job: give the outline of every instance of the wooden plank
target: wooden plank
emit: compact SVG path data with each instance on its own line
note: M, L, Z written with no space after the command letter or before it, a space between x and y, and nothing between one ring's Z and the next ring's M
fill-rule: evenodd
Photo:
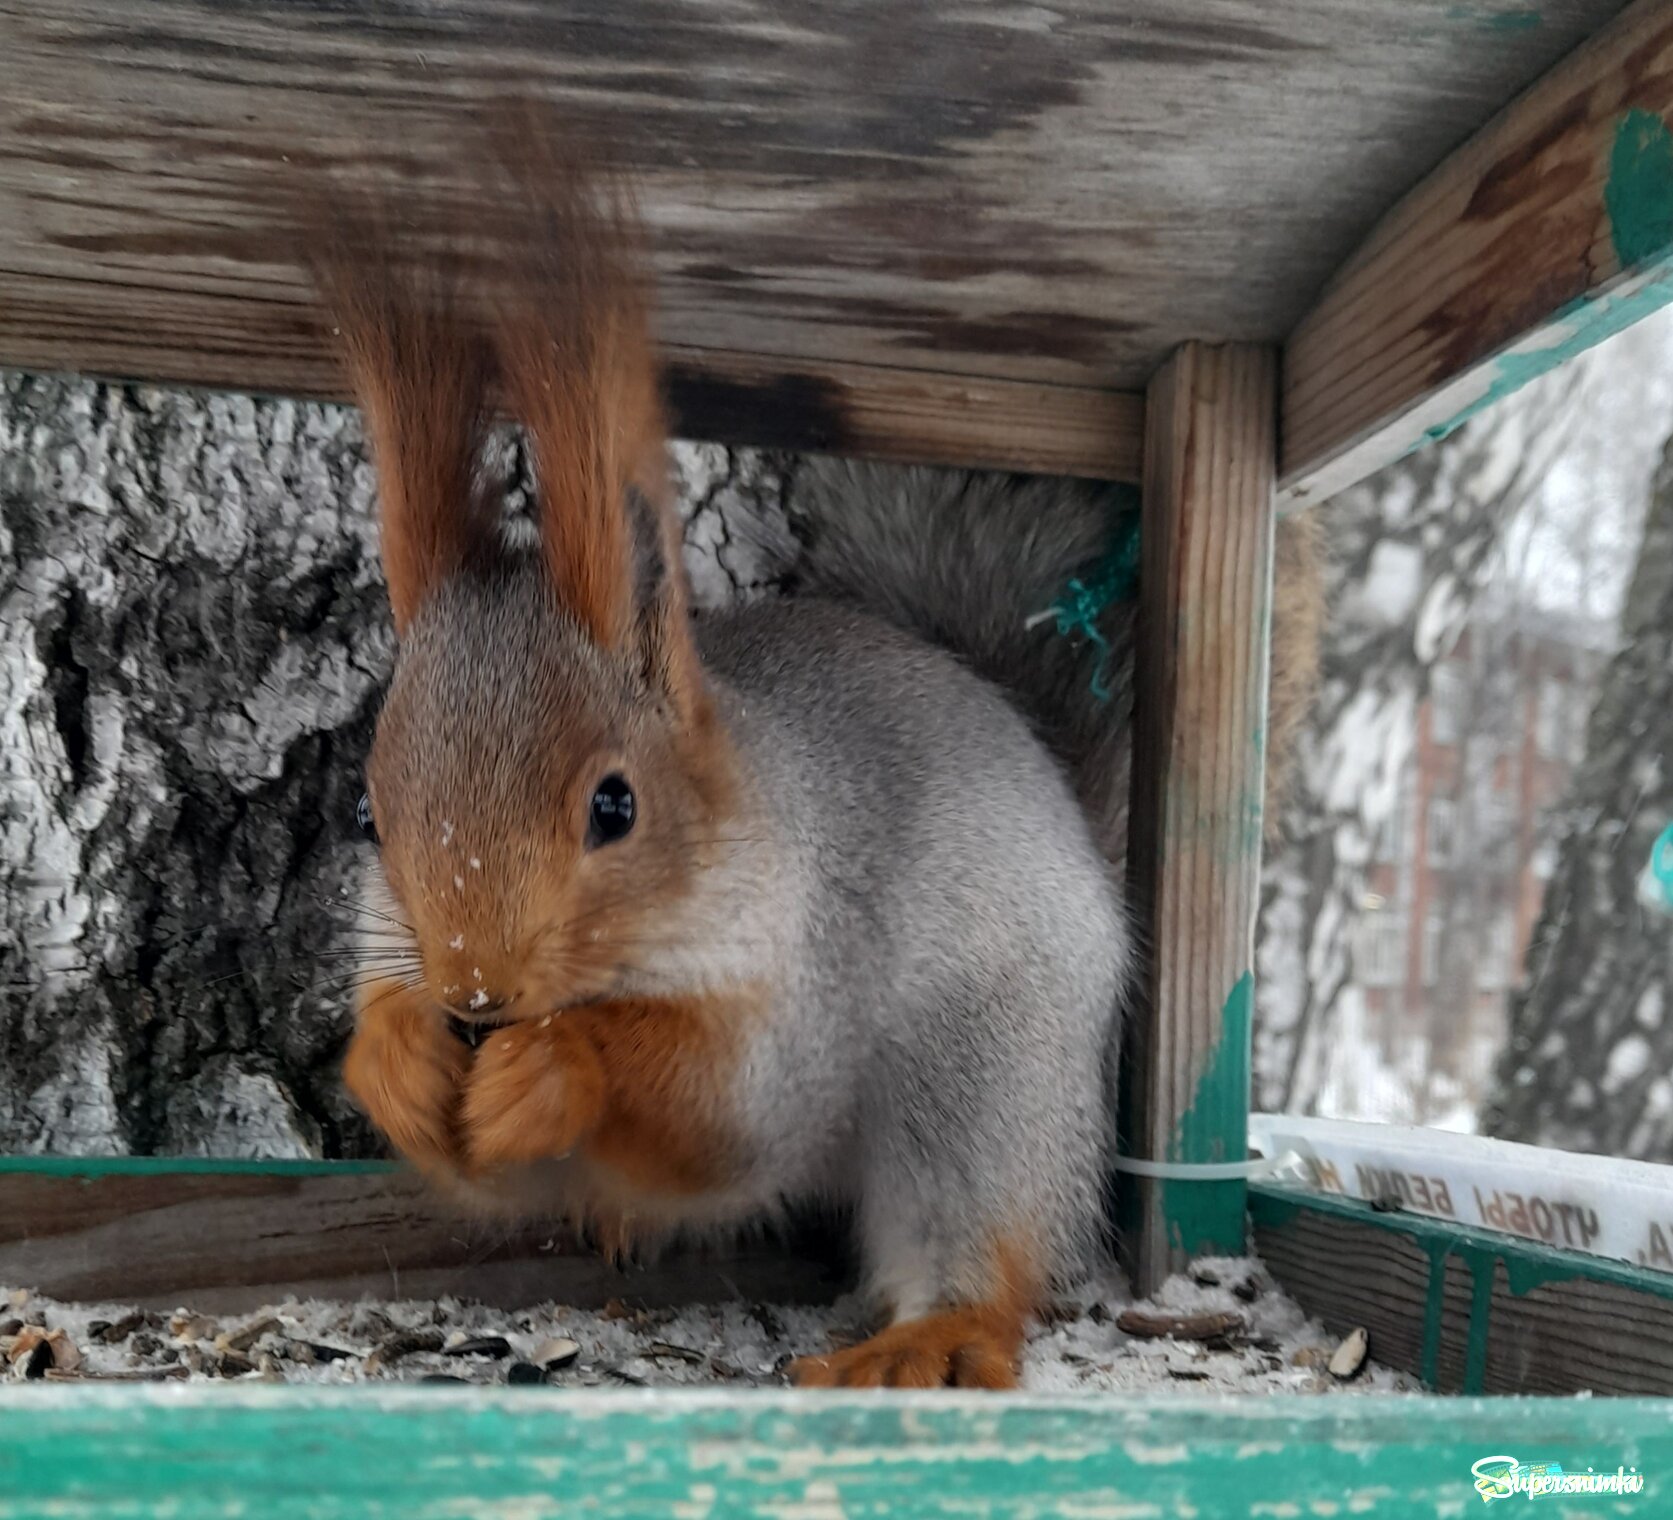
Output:
M766 366L788 392L746 397L770 413L758 437L804 444L833 435L823 387L878 389L875 402L845 408L854 448L967 458L1112 475L1107 426L1035 453L1027 440L1059 403L1071 411L1137 388L1186 337L1275 340L1289 331L1330 272L1390 201L1619 7L1619 0L1420 0L1223 0L1188 8L1160 0L1064 0L1042 9L989 0L904 8L887 0L640 7L595 0L294 0L281 6L245 0L0 0L0 363L267 391L316 393L331 382L306 286L283 258L281 179L332 174L401 184L419 223L466 219L488 194L471 141L490 101L552 100L636 172L660 271L662 333L690 374L710 375L723 413L736 374ZM1062 388L1038 403L1002 386L968 408L890 419L898 371ZM811 404L819 427L797 429Z
M1526 382L1673 299L1673 9L1661 0L1639 0L1583 48L1567 58L1405 197L1340 271L1286 344L1281 493L1291 503L1326 498L1427 440L1436 439Z
M221 1383L160 1389L0 1388L0 1520L53 1516L203 1520L271 1511L328 1520L400 1515L403 1520L465 1520L478 1516L796 1516L816 1520L853 1516L1144 1517L1366 1516L1463 1515L1477 1503L1476 1464L1495 1453L1638 1480L1618 1493L1543 1494L1538 1512L1563 1520L1652 1512L1673 1457L1673 1424L1662 1401L1434 1400L1382 1395L1348 1399L1155 1399L655 1390L259 1387Z
M1276 357L1268 348L1188 344L1171 359L1148 388L1144 484L1130 867L1134 904L1150 950L1141 1008L1131 1030L1122 1112L1128 1154L1155 1162L1222 1163L1246 1157L1254 930L1262 833L1263 773L1274 519ZM1246 1195L1242 1181L1138 1180L1123 1234L1139 1294L1149 1293L1194 1254L1243 1249Z
M664 350L671 425L677 436L725 444L855 456L903 462L1014 470L1137 482L1142 460L1143 396L1077 386L945 374L927 370L841 362L813 362L671 345ZM192 301L225 338L180 348L167 336L176 298L114 287L52 287L10 307L0 295L0 362L38 372L76 372L114 380L141 377L212 389L249 390L348 401L342 369L303 293L290 305L251 306L241 298L200 292Z
M610 1266L560 1228L538 1221L519 1227L463 1215L405 1171L376 1164L38 1160L0 1161L0 1285L27 1287L58 1299L172 1308L187 1300L204 1312L235 1313L295 1296L355 1299L364 1294L427 1299L449 1294L508 1308L553 1300L596 1309L614 1296L653 1305L748 1299L827 1302L842 1286L828 1253L817 1257L769 1242L707 1255L684 1253L627 1272ZM828 1245L803 1235L794 1243L812 1252Z
M1673 1276L1407 1213L1379 1213L1358 1202L1259 1186L1250 1189L1256 1251L1281 1287L1335 1332L1362 1325L1369 1329L1374 1359L1413 1372L1444 1393L1673 1395Z

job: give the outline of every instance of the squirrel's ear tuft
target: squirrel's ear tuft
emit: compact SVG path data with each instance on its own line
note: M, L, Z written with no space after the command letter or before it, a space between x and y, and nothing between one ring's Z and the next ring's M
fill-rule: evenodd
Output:
M309 259L344 348L356 399L363 410L379 479L381 552L397 634L403 635L424 600L436 587L495 541L493 515L476 470L486 414L489 367L486 345L464 317L451 284L440 272L423 279L400 267L395 256L396 234L387 217L370 208L358 221L339 210L331 215Z
M629 495L635 491L659 513L668 509L666 439L635 213L625 187L589 169L578 151L562 146L552 125L534 114L499 137L497 158L507 184L508 229L501 239L510 278L500 297L497 339L508 402L527 427L534 459L544 559L561 602L600 645L621 650L636 636L637 551Z

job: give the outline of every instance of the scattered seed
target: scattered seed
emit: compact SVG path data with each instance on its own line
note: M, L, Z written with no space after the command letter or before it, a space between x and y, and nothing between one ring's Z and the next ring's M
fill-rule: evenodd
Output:
M626 1385L638 1387L648 1387L647 1381L618 1367L608 1367L603 1369L606 1375Z
M21 1353L14 1352L14 1366L19 1366L23 1377L28 1380L42 1380L53 1365L53 1353L50 1344L43 1340L33 1344L29 1349Z
M427 1374L419 1380L421 1384L430 1385L468 1385L469 1380L456 1376L444 1374Z
M446 1346L444 1354L451 1357L480 1357L496 1359L503 1359L512 1356L512 1348L508 1340L500 1335L468 1339Z
M373 1374L411 1355L421 1353L438 1353L443 1349L444 1337L438 1329L399 1331L382 1341L366 1359L365 1367L368 1374Z
M1260 1282L1254 1276L1242 1280L1230 1289L1234 1297L1243 1303L1252 1303L1259 1297L1262 1290Z
M1191 1272L1192 1282L1201 1287L1216 1287L1221 1285L1221 1278L1210 1269L1198 1268Z
M13 1365L23 1367L25 1378L40 1378L49 1366L67 1372L77 1371L82 1362L81 1352L62 1329L48 1330L39 1326L26 1326L13 1340L9 1356Z
M1211 1341L1245 1329L1245 1318L1239 1311L1208 1311L1196 1313L1174 1314L1130 1308L1119 1313L1116 1321L1118 1328L1128 1334L1143 1338L1171 1338L1184 1340Z
M525 1386L543 1384L547 1375L543 1368L532 1363L519 1361L511 1364L507 1374L507 1382L512 1385Z
M545 1370L559 1370L571 1366L578 1360L581 1348L578 1342L565 1337L554 1337L543 1342L533 1351L532 1360Z
M93 1336L105 1344L118 1344L148 1325L148 1315L136 1312L108 1324L101 1330L89 1329Z
M175 1339L188 1343L199 1341L213 1341L219 1333L218 1325L206 1316L182 1312L176 1314L169 1320L168 1327L170 1333Z
M748 1307L748 1313L771 1339L779 1340L784 1338L786 1332L782 1321L769 1305L758 1303L751 1303Z
M1189 1368L1178 1368L1169 1366L1166 1370L1169 1377L1177 1380L1188 1381L1209 1381L1210 1375L1207 1371Z
M17 1318L9 1318L0 1323L0 1337L14 1337L24 1329L24 1322Z
M1101 1325L1109 1322L1111 1316L1108 1306L1101 1301L1092 1303L1088 1311L1088 1316L1093 1322Z
M1346 1336L1330 1358L1328 1364L1329 1373L1339 1381L1349 1381L1359 1375L1367 1361L1369 1345L1368 1331L1363 1327L1357 1327Z
M653 1341L648 1344L640 1354L649 1359L677 1360L692 1365L702 1365L707 1359L706 1354L687 1347L661 1341Z
M215 1346L218 1351L246 1352L263 1336L283 1329L280 1321L277 1317L267 1316L255 1320L235 1331L221 1333L215 1340Z

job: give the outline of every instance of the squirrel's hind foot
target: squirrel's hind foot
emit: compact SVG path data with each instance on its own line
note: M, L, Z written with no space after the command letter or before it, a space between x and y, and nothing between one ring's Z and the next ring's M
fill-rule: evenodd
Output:
M791 1365L790 1376L797 1385L807 1387L972 1388L1007 1389L1016 1387L1024 1321L1020 1312L1009 1306L987 1305L948 1310L898 1324L850 1348L801 1358Z

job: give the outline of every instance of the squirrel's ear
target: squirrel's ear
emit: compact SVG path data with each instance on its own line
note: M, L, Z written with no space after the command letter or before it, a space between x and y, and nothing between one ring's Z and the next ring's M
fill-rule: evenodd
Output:
M626 507L634 554L635 637L647 684L671 700L675 707L688 715L701 700L703 686L702 666L691 631L680 524L664 486L655 497L633 485L627 492Z
M475 469L484 426L489 368L485 344L466 322L451 289L439 277L425 285L399 270L392 253L393 240L371 224L351 228L339 218L312 265L343 343L357 401L362 406L379 479L381 552L397 634L403 635L427 595L494 541L493 512Z
M501 158L520 216L502 243L511 274L501 298L497 343L509 404L527 427L534 459L543 555L561 603L602 647L624 649L637 634L635 536L627 509L630 491L659 504L667 493L666 443L646 288L639 269L634 211L623 186L592 173L536 121L515 137L501 140Z

